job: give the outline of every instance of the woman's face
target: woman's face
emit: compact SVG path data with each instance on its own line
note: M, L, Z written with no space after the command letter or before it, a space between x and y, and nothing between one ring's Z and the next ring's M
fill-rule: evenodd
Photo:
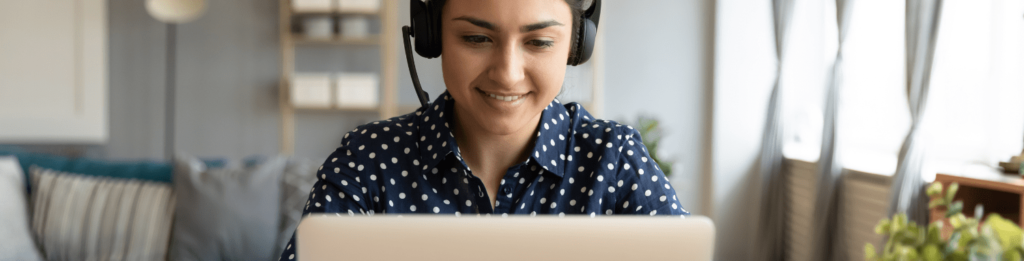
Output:
M460 120L473 122L460 122L463 128L480 128L494 134L509 134L528 129L532 132L537 125L541 113L560 91L563 81L571 43L572 20L570 6L563 0L448 0L442 12L442 70L447 89L456 101L456 111Z

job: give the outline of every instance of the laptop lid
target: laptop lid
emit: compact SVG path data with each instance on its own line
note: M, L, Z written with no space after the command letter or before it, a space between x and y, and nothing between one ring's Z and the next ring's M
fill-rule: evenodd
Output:
M564 216L526 216L490 217L438 215L397 215L355 216L328 214L316 214L305 217L298 226L296 236L297 260L553 260L711 260L714 247L715 228L711 220L705 217L655 216Z

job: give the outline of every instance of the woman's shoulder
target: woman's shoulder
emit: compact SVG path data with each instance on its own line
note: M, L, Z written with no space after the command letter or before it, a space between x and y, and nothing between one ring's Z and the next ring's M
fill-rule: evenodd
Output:
M418 126L415 119L420 110L411 113L387 119L370 122L359 126L344 134L339 147L328 157L328 161L335 161L343 159L350 162L364 163L381 163L383 159L402 159L415 149L418 132Z
M343 135L341 145L345 147L351 147L358 148L358 146L365 146L369 144L375 144L386 143L385 140L390 140L395 143L401 142L405 139L411 140L418 130L414 118L422 112L418 111L388 119L375 121L361 125Z
M592 141L594 145L602 145L609 148L609 146L616 146L621 142L627 142L631 139L635 139L638 141L641 139L638 131L631 126L612 120L600 119L595 117L580 104L575 102L572 102L561 106L565 108L565 112L572 120L572 129L568 130L578 139Z

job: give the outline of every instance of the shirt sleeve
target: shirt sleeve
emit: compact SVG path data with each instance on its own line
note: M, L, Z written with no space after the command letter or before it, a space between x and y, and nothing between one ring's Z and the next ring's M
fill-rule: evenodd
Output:
M357 169L360 163L344 145L331 154L317 172L318 181L313 186L303 212L303 217L315 213L336 213L340 215L348 215L365 214L368 209L366 189L361 184ZM295 255L297 246L295 240L295 232L279 259L284 261L297 260Z
M673 215L690 215L679 202L675 192L665 175L653 158L651 158L638 132L630 127L627 132L619 154L619 167L617 175L630 186L617 202L616 213L627 214Z

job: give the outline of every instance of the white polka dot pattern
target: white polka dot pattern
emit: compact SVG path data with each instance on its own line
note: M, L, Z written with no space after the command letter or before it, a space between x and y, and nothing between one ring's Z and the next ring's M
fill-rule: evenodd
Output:
M636 129L610 121L595 119L580 105L573 103L563 105L556 99L543 111L540 129L528 160L510 168L499 182L495 200L490 198L482 181L467 168L448 124L454 100L445 92L429 106L421 108L413 113L360 126L345 134L340 147L330 155L316 175L319 180L313 187L304 215L312 213L385 214L420 213L453 214L457 216L461 213L547 215L590 215L635 214L688 215L676 198L675 192L649 155ZM301 246L286 248L280 260L293 260L296 248Z

